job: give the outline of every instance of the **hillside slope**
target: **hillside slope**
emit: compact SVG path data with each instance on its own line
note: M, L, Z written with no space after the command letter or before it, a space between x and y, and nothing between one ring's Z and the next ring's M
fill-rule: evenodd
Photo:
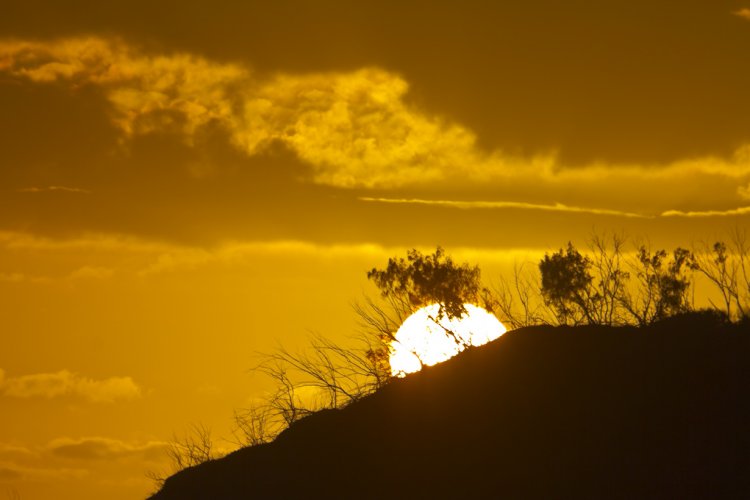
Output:
M324 411L298 422L271 444L240 450L224 458L179 473L169 478L153 500L294 498L750 498L750 332L747 326L707 324L694 319L672 320L650 328L534 327L511 332L483 348L474 348L445 363L398 381L347 409Z

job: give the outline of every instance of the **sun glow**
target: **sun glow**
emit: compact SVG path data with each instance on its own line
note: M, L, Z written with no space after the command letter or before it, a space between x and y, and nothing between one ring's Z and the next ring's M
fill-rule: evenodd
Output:
M392 375L403 378L406 374L419 371L425 364L431 366L451 358L463 350L469 345L479 346L497 338L506 332L506 328L494 315L479 307L469 304L465 304L466 313L460 317L451 319L445 316L438 320L440 308L439 304L431 304L418 310L406 319L396 333L395 339L391 344L391 352L389 360Z

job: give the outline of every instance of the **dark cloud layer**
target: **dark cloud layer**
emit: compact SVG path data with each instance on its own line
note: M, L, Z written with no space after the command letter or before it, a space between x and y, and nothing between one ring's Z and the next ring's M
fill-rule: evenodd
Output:
M599 227L678 233L684 222L648 219L659 214L733 214L725 224L734 224L744 215L750 162L750 102L745 97L750 71L744 59L750 44L750 25L738 13L742 5L724 2L617 2L601 5L588 2L468 2L460 6L430 2L252 2L209 6L199 2L75 2L68 4L9 1L0 22L1 40L42 40L31 52L6 47L0 75L0 161L0 226L8 230L64 235L92 232L133 234L152 238L210 244L223 240L310 240L324 243L369 241L385 244L499 245L511 237L515 245L542 245ZM444 206L387 206L363 202L361 197L490 202L494 209L468 212ZM560 204L582 209L561 214L523 209ZM88 47L103 54L90 70L79 64ZM191 105L208 110L216 119L190 118ZM154 99L150 90L171 78L170 71L180 75ZM42 61L65 64L43 68L28 62L35 49ZM132 81L105 71L120 66L135 75ZM643 215L648 220L624 221L616 212ZM362 87L361 95L341 96L351 83ZM74 44L56 55L62 36ZM409 180L398 186L399 173L410 171ZM339 104L349 116L339 127ZM403 150L413 151L402 170ZM200 85L189 85L190 76L198 74ZM144 102L159 113L138 108Z
M402 73L412 84L412 99L425 107L448 116L476 131L487 148L527 152L555 149L571 164L602 160L622 162L671 161L688 156L727 155L749 137L750 103L744 96L750 80L746 56L750 41L750 25L737 13L744 6L739 2L672 1L558 2L410 2L253 2L210 4L203 2L79 2L67 3L12 0L6 4L0 26L0 35L23 37L54 37L87 33L114 33L161 50L186 50L220 60L244 60L262 72L301 72L352 69L375 64Z

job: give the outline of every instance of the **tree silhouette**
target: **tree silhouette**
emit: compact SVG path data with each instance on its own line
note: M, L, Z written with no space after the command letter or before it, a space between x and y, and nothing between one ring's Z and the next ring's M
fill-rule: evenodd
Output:
M489 292L481 287L479 266L471 266L467 263L456 264L439 245L434 253L426 255L415 249L408 250L406 258L389 258L387 266L383 269L372 268L367 275L379 289L382 297L389 303L398 321L395 325L390 315L377 306L362 310L361 315L366 322L380 324L375 330L380 331L381 347L379 351L372 351L373 359L386 358L390 342L394 340L397 329L406 317L417 309L432 304L438 304L438 312L434 317L427 316L462 348L468 347L469 343L457 335L442 323L444 316L449 319L458 318L467 313L464 303L476 303Z
M550 255L546 254L539 264L539 268L541 275L541 293L546 304L553 309L558 322L562 324L579 324L585 322L592 324L598 323L594 313L594 305L599 299L599 295L592 287L593 276L590 271L592 263L588 257L584 256L569 242L565 250L561 249Z
M693 310L690 299L693 272L699 268L697 259L691 251L678 247L670 254L664 249L652 251L644 245L637 248L634 257L625 258L622 252L624 238L614 235L610 246L604 238L595 235L589 243L589 256L581 253L569 242L567 247L550 255L546 254L539 264L541 279L540 292L544 302L553 312L557 324L571 324L620 325L636 323L642 326ZM723 255L718 253L716 259L711 262L719 283L725 283L721 259Z
M624 294L622 302L624 307L636 320L638 324L645 325L678 314L690 311L692 307L689 300L688 294L692 282L690 273L697 268L696 261L691 251L677 247L669 259L666 250L657 250L652 253L646 246L642 245L638 249L635 260L632 265L637 282L637 289L634 297L629 294Z
M720 295L723 303L719 306L711 301L713 307L724 311L729 319L746 320L750 315L750 239L745 231L737 229L730 234L729 243L718 241L709 248L706 244L696 255L695 267L716 288Z
M380 291L382 296L400 307L408 306L413 309L435 303L440 305L438 319L445 315L450 318L459 317L466 313L465 302L477 302L481 288L479 267L466 264L456 265L451 257L447 256L441 247L437 247L435 253L426 255L415 249L408 250L406 258L390 258L387 265L384 269L373 268L366 276L373 281Z

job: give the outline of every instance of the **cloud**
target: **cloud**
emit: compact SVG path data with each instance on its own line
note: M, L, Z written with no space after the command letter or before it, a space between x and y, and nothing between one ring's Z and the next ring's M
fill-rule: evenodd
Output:
M199 127L215 119L225 120L231 113L233 86L246 79L247 69L236 65L210 63L204 59L188 55L152 56L140 55L135 49L119 40L92 37L62 39L49 42L10 41L0 44L0 70L37 82L67 81L74 85L93 84L103 87L115 111L114 122L128 134L143 133L165 127L175 127L187 134L192 134ZM170 113L181 114L185 119L177 123Z
M70 273L69 278L74 279L104 279L112 277L116 272L112 269L99 266L84 266Z
M361 201L396 204L410 204L440 206L466 210L473 209L502 209L506 208L515 209L581 213L631 218L637 218L652 219L658 217L717 217L738 216L750 214L750 207L741 207L724 210L688 211L674 210L667 210L656 215L652 215L606 209L590 208L564 205L559 203L553 204L539 204L520 202L498 201L469 201L380 198L360 197Z
M74 479L82 479L89 475L89 471L83 469L65 468L39 467L28 467L6 462L0 462L0 481L14 481L21 480L44 481L54 481Z
M747 20L750 20L750 8L741 8L736 11L733 12L733 14L739 17L743 18Z
M0 443L0 458L4 459L11 458L21 458L23 459L32 458L36 456L35 452L24 446L13 444L4 443Z
M107 259L110 254L115 255L113 264L101 268L85 266L60 274L58 279L104 278L111 276L122 277L136 275L146 278L156 274L188 271L214 265L226 266L230 268L256 264L261 259L315 259L320 261L359 260L364 263L382 261L396 254L402 254L415 245L403 246L385 245L373 242L328 244L298 240L236 241L209 247L201 247L162 243L153 243L146 240L99 234L67 239L42 238L26 233L0 232L0 253L5 248L26 252L30 250L54 255L65 249L72 248L89 258L93 255L98 262ZM466 254L470 259L495 260L505 261L540 249L522 247L481 249L455 246L449 249L455 257ZM431 252L435 247L418 247L420 251ZM53 282L53 278L48 278L46 282Z
M280 256L301 256L330 259L387 255L388 249L383 246L371 243L353 244L320 244L307 241L285 240L277 241L243 242L227 243L214 248L206 249L186 247L174 247L168 251L160 254L154 262L139 273L143 275L195 268L209 263L218 262L230 264L236 264L253 260L260 255L279 257Z
M52 186L40 187L34 187L22 188L18 190L18 192L25 193L32 193L59 192L81 194L91 194L91 191L84 189L72 187L62 186L56 186Z
M661 214L662 217L694 217L698 218L717 217L721 217L740 216L750 214L750 206L740 207L732 209L722 210L687 211L673 210L666 211Z
M385 187L441 181L481 160L475 147L476 137L467 128L418 111L404 101L409 85L400 76L377 68L366 68L354 72L279 76L259 88L257 93L247 100L246 113L252 117L252 123L238 124L236 140L247 152L253 152L268 139L279 141L294 151L304 161L313 166L314 180L320 183L344 187Z
M176 272L216 264L240 265L257 260L259 256L272 256L276 258L300 257L338 262L343 260L362 259L368 263L385 261L394 255L404 254L412 247L427 254L435 250L435 246L389 246L372 243L354 244L320 244L303 241L269 241L246 243L238 242L225 244L213 249L203 249L175 248L170 253L163 255L153 264L140 273L145 276L162 273ZM516 260L526 260L528 256L536 256L544 251L540 248L526 247L496 248L483 248L456 246L449 249L452 256L459 260L511 263Z
M119 400L127 400L140 397L142 390L130 377L112 377L100 380L84 377L66 370L53 373L43 373L13 377L6 377L4 372L0 369L0 394L7 397L24 398L53 398L67 396L73 396L82 398L92 402L105 402L109 403Z
M6 480L12 480L19 479L23 477L21 471L11 465L4 465L0 464L0 481Z
M395 250L375 243L321 244L309 241L292 240L236 241L209 247L181 245L110 234L92 234L68 238L49 238L27 233L0 231L0 252L34 253L40 255L50 254L54 255L71 250L87 259L93 259L106 265L89 265L84 262L67 270L57 272L54 277L32 277L19 272L0 273L0 281L19 282L25 281L45 283L60 280L105 279L114 276L137 275L144 276L156 273L197 268L212 263L220 263L231 265L255 261L258 256L287 257L305 257L328 259L359 257L381 257Z
M750 200L750 184L746 185L748 186L739 186L737 190L737 192L741 198Z
M25 281L29 278L21 273L13 272L15 273L0 273L0 282L19 283Z
M0 42L0 72L38 83L62 81L74 86L93 85L100 88L110 103L113 123L127 136L160 131L178 132L190 144L204 127L214 123L226 130L232 143L249 156L260 154L276 142L284 145L309 165L313 182L342 187L391 188L400 186L458 182L501 183L518 178L537 179L552 183L585 181L616 186L619 178L635 177L639 179L679 178L698 174L734 178L750 176L750 145L741 146L732 158L701 157L660 165L623 165L595 164L573 167L560 164L553 150L529 156L515 156L499 151L483 152L470 128L423 111L406 100L409 84L402 76L380 68L369 67L347 72L259 75L240 63L218 63L188 54L148 54L116 38L87 37L41 42L15 41Z
M80 250L110 252L125 252L133 254L147 254L170 248L166 244L148 241L130 236L106 234L86 234L76 237L54 239L28 233L9 231L0 231L0 248L24 252L33 251L51 251L56 252L70 250Z
M0 45L0 70L35 82L66 81L76 85L87 84L101 86L114 110L113 122L128 136L162 130L180 131L189 143L196 132L209 123L218 123L228 131L234 144L249 155L259 154L275 142L283 143L313 167L313 177L318 182L339 186L384 186L427 182L444 178L446 173L464 164L476 155L474 134L465 128L422 113L404 102L408 84L398 75L376 68L366 68L351 72L275 76L263 79L255 77L247 67L236 64L219 64L186 54L162 56L146 55L121 41L101 38L75 38L48 42L7 42Z
M11 482L24 481L45 482L57 484L62 480L87 480L91 477L96 477L96 481L103 483L112 480L102 473L104 467L125 471L124 481L114 481L111 487L119 487L133 479L132 473L138 475L144 464L155 465L164 463L169 459L166 453L168 442L154 440L146 441L131 441L95 436L76 439L65 437L56 438L44 445L29 446L14 444L0 443L0 486L4 481Z
M101 437L87 437L79 439L60 438L49 443L48 449L53 456L60 458L80 460L109 460L125 458L137 458L160 462L169 444L161 441L151 441L143 443L132 443L119 440Z
M409 199L375 198L369 197L359 197L361 201L394 204L410 204L440 206L467 210L470 209L505 209L503 208L560 212L582 213L632 218L650 218L649 216L637 213L606 209L571 206L559 203L551 204L543 204L509 201L466 201L444 200Z
M37 284L48 283L51 279L45 276L31 275L19 272L14 272L6 273L0 272L0 283L10 283L14 284L23 283L30 283Z

